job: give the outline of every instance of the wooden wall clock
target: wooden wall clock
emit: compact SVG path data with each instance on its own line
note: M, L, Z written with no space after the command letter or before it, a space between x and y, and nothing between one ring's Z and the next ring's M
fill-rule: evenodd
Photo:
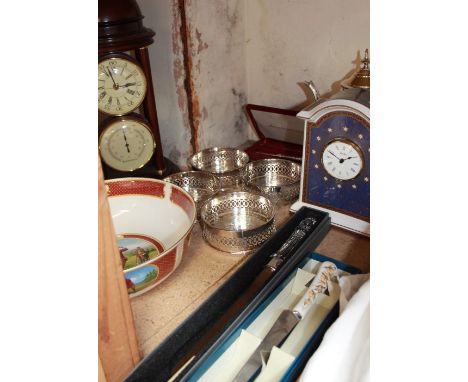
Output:
M328 100L321 100L296 115L304 120L304 137L301 185L299 200L291 206L291 210L296 211L301 207L306 205L329 212L332 220L332 224L369 236L370 230L370 89L350 88L340 92Z
M164 157L161 143L148 48L153 42L154 31L142 25L143 16L135 0L99 0L98 11L99 15L98 32L98 86L99 150L106 179L120 177L133 176L161 178L178 169Z

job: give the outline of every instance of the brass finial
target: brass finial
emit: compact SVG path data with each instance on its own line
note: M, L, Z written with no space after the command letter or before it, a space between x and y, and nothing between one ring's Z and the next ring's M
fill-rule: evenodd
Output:
M370 87L370 74L369 63L370 63L368 55L368 49L366 49L364 59L361 61L362 65L361 69L359 71L351 82L350 86L353 87L358 88L369 89Z

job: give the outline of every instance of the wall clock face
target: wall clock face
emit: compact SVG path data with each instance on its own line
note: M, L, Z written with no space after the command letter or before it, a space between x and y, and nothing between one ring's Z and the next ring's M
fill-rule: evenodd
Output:
M144 166L152 157L156 146L154 138L149 126L140 118L126 116L113 118L105 123L101 131L99 139L99 149L102 160L110 167L119 171L133 171Z
M321 156L322 164L325 170L330 176L339 180L350 180L356 178L362 171L364 164L364 156L359 146L349 139L343 138L338 138L331 141L324 146Z
M145 98L147 86L146 78L144 73L140 66L130 56L122 55L109 55L100 60L98 66L98 109L105 114L119 116L126 114L138 108Z

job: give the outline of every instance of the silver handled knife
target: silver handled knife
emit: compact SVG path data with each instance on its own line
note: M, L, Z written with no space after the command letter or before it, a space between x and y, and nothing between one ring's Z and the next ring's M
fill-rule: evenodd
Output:
M233 382L247 382L254 376L262 364L262 354L266 352L270 352L274 346L278 346L284 341L294 328L305 316L310 309L317 295L324 293L328 287L328 283L337 273L336 265L327 261L321 265L317 274L313 280L310 286L300 300L292 310L283 310L265 337L243 367L235 377Z

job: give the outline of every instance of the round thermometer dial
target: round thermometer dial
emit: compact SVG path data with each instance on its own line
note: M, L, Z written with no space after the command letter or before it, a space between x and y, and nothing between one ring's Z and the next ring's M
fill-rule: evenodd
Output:
M114 119L104 126L99 138L99 149L102 160L111 168L121 171L133 171L142 167L150 160L153 155L156 144L152 133L147 123L139 119L130 117L123 117Z
M346 139L336 139L326 144L322 153L322 163L325 170L329 175L339 180L349 180L358 176L364 166L364 157L359 147L350 140Z
M118 55L116 56L107 56L98 62L98 110L106 114L120 116L128 113L138 108L145 98L147 86L146 78L144 73L140 66L129 56Z

